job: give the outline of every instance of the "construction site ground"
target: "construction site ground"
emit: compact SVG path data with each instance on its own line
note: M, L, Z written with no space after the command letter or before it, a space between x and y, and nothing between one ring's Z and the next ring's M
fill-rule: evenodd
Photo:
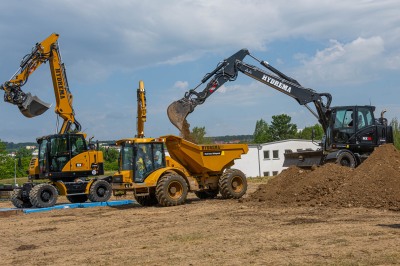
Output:
M186 205L172 207L144 207L134 204L116 207L102 207L86 209L67 209L38 213L13 215L0 217L0 251L1 265L291 265L400 265L399 243L400 237L400 154L391 144L379 148L358 168L352 169L330 164L308 171L292 167L267 181L249 183L248 194L241 200L224 200L220 198L209 200L199 200L191 193ZM10 202L0 202L0 208L11 208Z

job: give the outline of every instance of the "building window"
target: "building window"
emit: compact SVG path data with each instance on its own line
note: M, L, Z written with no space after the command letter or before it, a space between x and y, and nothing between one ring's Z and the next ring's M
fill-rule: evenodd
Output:
M272 175L274 176L278 175L278 171L272 171Z
M273 150L273 159L279 159L279 151L277 150Z
M269 172L263 172L263 176L267 177L270 176Z
M271 151L268 150L264 151L264 159L270 159L270 152Z

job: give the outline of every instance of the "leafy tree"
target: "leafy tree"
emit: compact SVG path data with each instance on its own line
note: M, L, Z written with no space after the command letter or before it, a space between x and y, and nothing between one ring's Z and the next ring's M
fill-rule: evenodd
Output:
M321 125L317 123L313 126L309 127L306 127L297 134L297 137L301 139L312 139L312 130L314 130L314 139L319 140L321 140L324 134L323 129Z
M263 143L272 141L272 138L269 125L262 119L261 119L256 122L255 130L253 136L254 142L257 143Z
M272 137L272 141L284 140L287 139L296 138L297 132L297 125L289 122L291 122L291 117L285 114L280 114L282 115L278 115L272 116L272 120L271 125L269 128L270 133Z
M207 138L205 138L206 132L205 127L194 127L191 133L190 132L190 137L193 142L199 144L205 144L209 142Z
M109 148L103 148L103 147L99 149L103 152L104 158L104 169L107 171L117 171L118 169L118 162L119 154L118 150Z
M397 118L393 118L390 124L392 126L393 130L394 144L396 148L400 150L400 123Z
M21 149L20 147L16 153L16 155L18 158L29 157L29 159L32 155L32 151L25 148L26 147L21 147Z
M6 144L5 143L1 141L1 138L0 141L0 154L6 154Z

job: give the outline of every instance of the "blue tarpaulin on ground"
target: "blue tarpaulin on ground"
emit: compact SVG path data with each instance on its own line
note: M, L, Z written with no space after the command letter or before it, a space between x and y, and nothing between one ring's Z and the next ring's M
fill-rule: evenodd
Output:
M117 200L119 201L98 202L73 203L69 204L61 204L46 208L28 208L24 209L10 208L1 208L0 211L13 211L22 210L22 212L27 214L31 213L44 212L52 210L66 209L79 208L103 207L110 206L108 207L126 205L134 203L136 201L130 200Z

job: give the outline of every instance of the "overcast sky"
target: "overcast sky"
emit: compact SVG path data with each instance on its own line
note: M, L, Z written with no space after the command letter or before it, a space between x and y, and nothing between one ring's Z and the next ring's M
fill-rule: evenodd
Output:
M101 140L113 140L134 136L136 132L136 90L140 80L144 81L147 99L147 121L144 134L149 137L180 133L169 121L166 110L169 104L181 98L187 90L194 88L206 74L214 69L219 62L246 47L254 57L267 61L282 72L294 78L304 86L320 92L330 92L333 96L332 106L345 105L376 105L378 115L383 108L387 110L386 116L389 120L400 115L400 104L398 91L400 63L400 2L396 0L369 1L319 0L289 1L247 0L185 0L153 1L47 0L3 0L0 5L2 12L0 19L0 84L11 79L24 55L30 53L32 47L54 32L60 34L59 41L63 61L66 67L70 89L73 95L76 117L89 137ZM227 83L187 117L191 127L206 127L207 136L253 134L257 119L263 119L270 123L272 115L289 114L300 129L318 122L308 110L289 97L240 73L236 81ZM54 105L43 115L30 119L23 116L15 106L5 102L0 103L0 140L10 142L33 142L38 137L56 132L57 117L54 111L55 100L48 63L32 74L23 89ZM244 61L250 64L260 66L248 56Z

